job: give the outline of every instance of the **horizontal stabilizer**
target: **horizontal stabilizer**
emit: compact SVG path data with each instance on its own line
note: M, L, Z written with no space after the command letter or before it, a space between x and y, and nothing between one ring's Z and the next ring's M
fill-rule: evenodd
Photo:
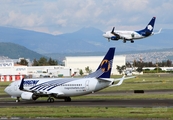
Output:
M161 29L157 32L153 34L160 34L162 30L162 28L159 28Z

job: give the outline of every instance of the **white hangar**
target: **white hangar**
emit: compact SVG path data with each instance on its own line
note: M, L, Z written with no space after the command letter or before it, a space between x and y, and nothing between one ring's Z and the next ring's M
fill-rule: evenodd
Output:
M71 68L71 73L78 72L77 74L79 74L79 71L81 68L85 75L86 73L86 72L85 68L88 67L90 67L88 68L92 70L93 73L96 69L97 69L101 62L104 57L105 56L81 56L77 57L66 57L64 63L65 61L65 67ZM114 75L119 74L116 68L117 68L117 64L119 66L125 65L126 63L126 56L124 55L116 55L115 57L114 55L113 65L112 74Z

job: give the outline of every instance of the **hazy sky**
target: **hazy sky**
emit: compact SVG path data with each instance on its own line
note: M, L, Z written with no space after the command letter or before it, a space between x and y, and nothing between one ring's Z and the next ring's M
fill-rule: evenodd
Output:
M173 29L173 0L0 0L0 26L6 26L11 27L31 30L49 33L52 34L57 34L73 32L78 30L84 27L94 27L99 29L103 31L111 30L114 25L116 29L131 30L135 30L140 29L145 27L153 16L157 16L156 17L155 31L161 28L166 28Z

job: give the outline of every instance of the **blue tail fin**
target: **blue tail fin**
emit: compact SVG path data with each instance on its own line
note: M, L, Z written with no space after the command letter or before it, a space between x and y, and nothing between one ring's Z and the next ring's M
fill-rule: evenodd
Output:
M101 62L99 66L96 71L92 73L85 77L89 78L87 77L105 78L110 78L112 67L113 60L114 56L115 48L109 48L109 49L103 60Z
M148 36L152 34L154 27L156 17L153 17L146 27L145 29L139 31L135 31L137 32L143 36L147 37Z

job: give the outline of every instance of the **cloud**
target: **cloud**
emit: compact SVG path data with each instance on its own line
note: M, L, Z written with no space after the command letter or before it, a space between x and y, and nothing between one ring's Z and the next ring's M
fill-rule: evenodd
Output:
M140 11L144 12L142 11L146 10L147 7L149 2L148 0L141 0L143 1L135 0L129 0L127 1L121 1L123 10L127 12L127 13L136 12L142 12Z
M104 31L109 29L116 25L117 28L132 29L139 28L145 26L151 18L151 17L156 16L158 22L157 23L161 25L165 24L170 24L170 27L173 23L171 21L173 17L170 11L173 10L173 0L141 0L143 1L135 0L130 0L126 1L118 0L114 1L110 0L68 0L53 0L49 1L45 0L38 1L32 0L0 0L1 4L0 5L0 26L10 26L24 29L28 29L38 31L45 32L53 34L58 34L66 32L72 32L77 30L83 27L90 26L95 27Z

